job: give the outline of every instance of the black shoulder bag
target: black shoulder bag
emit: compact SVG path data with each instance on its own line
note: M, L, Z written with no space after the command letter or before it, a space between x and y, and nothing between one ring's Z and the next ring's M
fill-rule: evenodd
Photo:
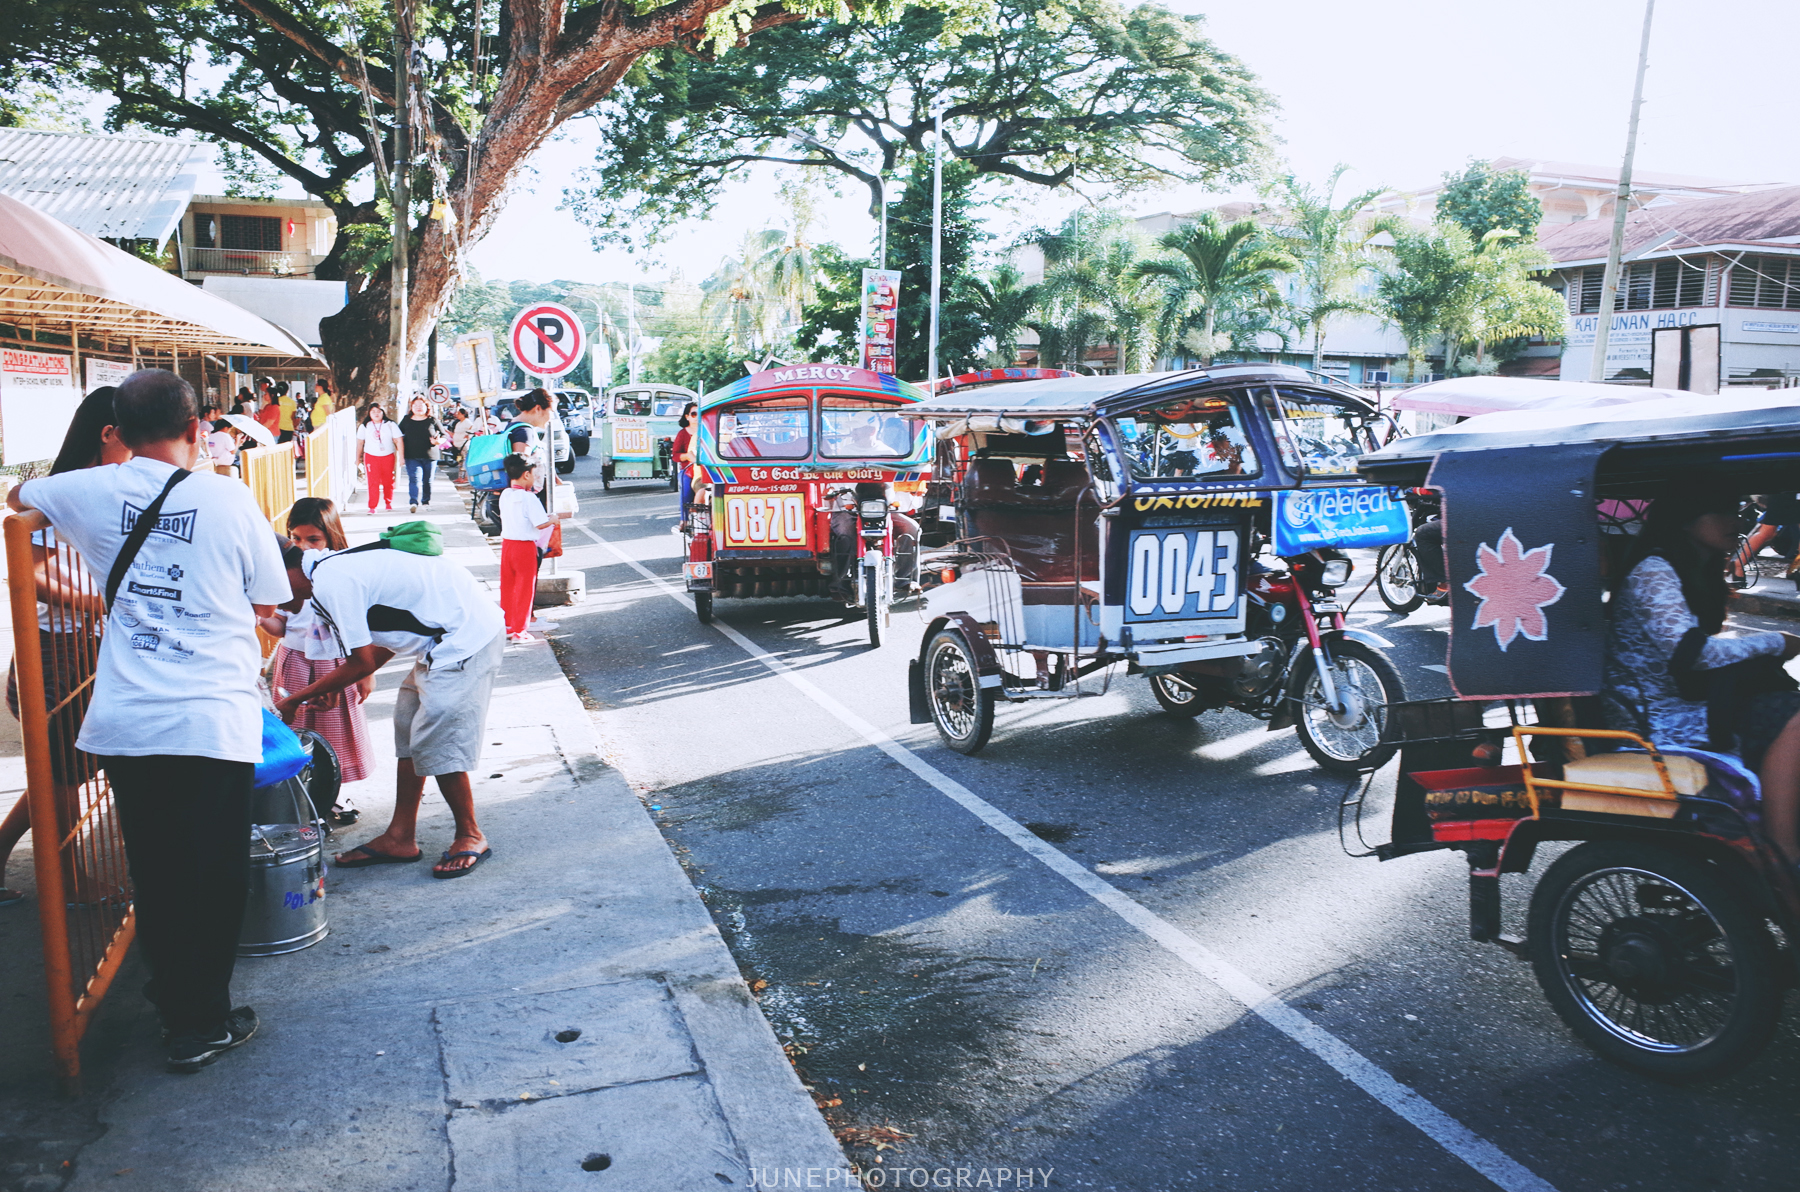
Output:
M166 499L173 488L192 473L188 469L177 468L161 491L148 507L140 513L109 573L104 592L106 608L110 614L118 590L146 540L157 524Z

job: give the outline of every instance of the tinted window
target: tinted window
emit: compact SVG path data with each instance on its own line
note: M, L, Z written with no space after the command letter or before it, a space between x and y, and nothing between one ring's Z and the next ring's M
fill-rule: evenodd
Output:
M1244 429L1239 405L1229 397L1214 395L1175 401L1118 416L1113 420L1119 434L1119 446L1135 479L1243 476L1258 476L1261 467Z
M674 395L662 395L654 398L654 417L679 417L690 399L682 396Z
M920 421L903 413L901 407L860 398L824 396L821 400L820 455L826 458L851 459L898 459L910 456L920 428Z
M810 453L811 410L809 396L770 398L757 403L737 406L711 414L721 457L728 459L765 459L786 460L805 459Z
M620 393L613 396L613 413L617 415L632 416L649 416L652 406L651 394L638 392L640 393Z

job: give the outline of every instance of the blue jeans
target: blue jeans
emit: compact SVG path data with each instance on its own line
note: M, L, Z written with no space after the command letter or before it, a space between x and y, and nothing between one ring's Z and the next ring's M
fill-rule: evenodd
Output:
M431 500L431 483L434 467L434 461L427 459L406 459L405 464L408 483L409 505L429 504Z

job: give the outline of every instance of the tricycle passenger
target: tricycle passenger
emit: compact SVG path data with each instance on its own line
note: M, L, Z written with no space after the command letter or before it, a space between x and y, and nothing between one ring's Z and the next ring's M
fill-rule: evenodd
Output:
M1613 601L1602 699L1612 727L1642 733L1658 746L1736 752L1761 779L1765 830L1791 864L1800 860L1800 687L1780 665L1800 653L1800 636L1779 632L1723 635L1726 599L1725 558L1735 545L1737 498L1722 490L1691 488L1660 497L1652 504Z

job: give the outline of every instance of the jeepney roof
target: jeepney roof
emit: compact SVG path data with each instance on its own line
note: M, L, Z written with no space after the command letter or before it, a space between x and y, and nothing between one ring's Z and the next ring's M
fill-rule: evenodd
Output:
M801 390L828 389L838 393L861 393L910 403L922 401L926 396L924 389L893 376L850 366L823 364L803 364L765 368L710 393L700 400L700 410L705 411L739 400Z
M679 385L668 383L642 382L635 384L629 384L614 386L606 390L609 395L630 392L645 392L682 395L697 400L700 395L693 390Z
M914 412L938 422L962 421L972 417L1006 417L1038 421L1083 416L1128 407L1170 391L1233 385L1257 381L1316 385L1312 378L1301 369L1281 365L1248 364L1152 373L1056 378L1018 382L944 393L926 401Z

